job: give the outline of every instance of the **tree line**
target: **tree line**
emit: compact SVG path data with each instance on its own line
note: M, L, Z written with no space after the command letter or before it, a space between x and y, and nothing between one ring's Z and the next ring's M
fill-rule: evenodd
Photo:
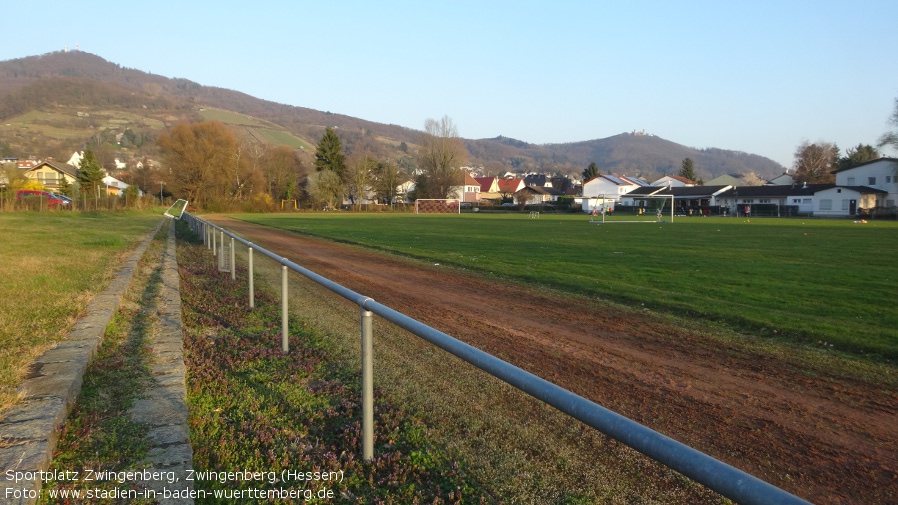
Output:
M447 116L440 120L428 119L413 154L413 166L385 156L372 146L362 144L347 153L335 128L326 128L316 148L313 166L306 166L292 149L284 146L270 147L254 142L240 142L231 129L217 121L181 123L161 135L156 141L163 154L164 168L155 180L141 181L147 185L157 183L173 196L187 199L193 207L209 210L271 210L282 200L300 199L313 202L317 209L335 209L346 201L357 208L368 202L389 205L397 201L397 187L405 180L413 180L415 189L409 198L452 198L453 188L464 183L462 167L467 160L465 147L452 120Z

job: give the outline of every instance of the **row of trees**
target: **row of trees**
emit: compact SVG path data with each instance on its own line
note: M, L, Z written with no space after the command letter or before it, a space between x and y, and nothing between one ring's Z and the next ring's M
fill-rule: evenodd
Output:
M225 209L250 203L259 208L272 207L277 200L296 198L303 169L293 150L286 146L268 147L257 143L247 142L241 143L227 126L217 121L204 121L195 123L181 123L159 137L157 142L163 153L170 173L163 173L157 182L166 185L170 193L189 200L194 207L209 209Z
M378 203L390 204L395 201L397 188L402 178L414 175L415 188L409 198L453 198L454 187L464 183L462 166L466 163L467 151L451 118L444 116L441 120L427 119L416 154L417 168L413 174L404 173L396 164L388 160L379 159L370 149L362 149L348 156L344 154L341 142L334 130L327 128L316 150L315 163L316 173L309 176L307 190L310 196L327 207L333 207L345 197L355 206L361 206L364 201L373 196Z
M179 124L158 138L169 173L160 174L156 181L142 180L143 188L154 183L165 185L169 193L187 199L196 207L207 209L223 209L250 202L256 207L272 206L277 200L299 198L302 191L325 208L335 208L346 199L356 207L371 198L384 205L395 202L397 187L405 177L415 177L415 190L412 198L452 198L452 188L463 183L462 167L466 161L467 151L452 120L447 116L439 120L427 119L415 156L417 167L414 173L408 173L395 162L378 155L375 148L363 145L347 154L335 129L327 128L316 148L313 172L309 173L290 148L284 146L269 148L257 143L240 143L228 126L216 121ZM147 173L135 174L145 180Z
M414 176L415 188L411 198L452 198L453 188L464 183L462 167L467 162L467 151L455 125L447 115L439 120L427 119L418 145L411 149L417 166L411 174L396 163L377 155L376 149L361 147L347 154L337 133L327 127L316 149L313 173L308 174L291 149L283 146L270 148L254 143L240 143L227 126L215 121L178 125L157 139L172 173L163 180L171 193L189 199L193 205L203 208L225 207L231 204L252 200L271 205L275 200L297 198L302 191L325 207L335 208L345 199L358 206L371 197L386 205L395 201L397 187L405 176ZM863 144L850 148L842 155L834 143L804 141L795 152L794 177L799 183L832 183L834 170L853 166L881 157L877 147ZM682 163L679 175L697 181L694 161L687 157ZM890 146L898 149L898 129L879 138L879 147ZM600 175L596 163L591 163L583 172L584 181ZM93 181L93 162L86 157L85 177ZM898 128L898 98L889 123ZM746 178L746 184L756 183L755 178Z

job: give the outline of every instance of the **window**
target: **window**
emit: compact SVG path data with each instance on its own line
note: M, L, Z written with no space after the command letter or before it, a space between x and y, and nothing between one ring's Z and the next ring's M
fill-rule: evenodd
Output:
M868 177L868 185L875 185L876 183L876 177Z
M885 182L887 183L891 183L892 181L892 176L886 176L886 178Z
M832 200L830 199L821 199L820 201L820 205L819 209L822 210L832 210Z
M812 199L810 198L805 198L802 203L808 205L812 204Z
M848 177L847 179L847 183L845 183L849 186L851 186L855 185L855 178L853 177Z
M843 199L842 202L842 210L844 211L848 211L849 209L849 200L845 199Z
M799 204L801 203L801 199L796 198L792 200L793 205L794 204Z

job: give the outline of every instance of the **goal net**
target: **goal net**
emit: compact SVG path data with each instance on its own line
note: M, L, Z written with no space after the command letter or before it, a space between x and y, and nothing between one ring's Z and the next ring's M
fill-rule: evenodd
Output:
M415 201L415 214L431 214L435 213L440 214L456 214L460 213L460 199L419 199Z
M646 213L652 211L658 222L668 215L670 216L670 222L673 222L674 216L674 203L675 199L674 195L646 195L639 198L649 204L645 206Z

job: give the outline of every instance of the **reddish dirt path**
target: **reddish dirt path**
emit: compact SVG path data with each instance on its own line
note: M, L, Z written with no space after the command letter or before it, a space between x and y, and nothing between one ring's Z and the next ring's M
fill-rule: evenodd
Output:
M213 221L266 248L343 285L514 364L812 502L822 504L863 503L898 503L898 391L894 388L843 377L809 377L784 360L708 340L649 318L625 317L585 304L583 300L529 290L447 268L430 266L338 244L316 240L221 217L210 217Z

